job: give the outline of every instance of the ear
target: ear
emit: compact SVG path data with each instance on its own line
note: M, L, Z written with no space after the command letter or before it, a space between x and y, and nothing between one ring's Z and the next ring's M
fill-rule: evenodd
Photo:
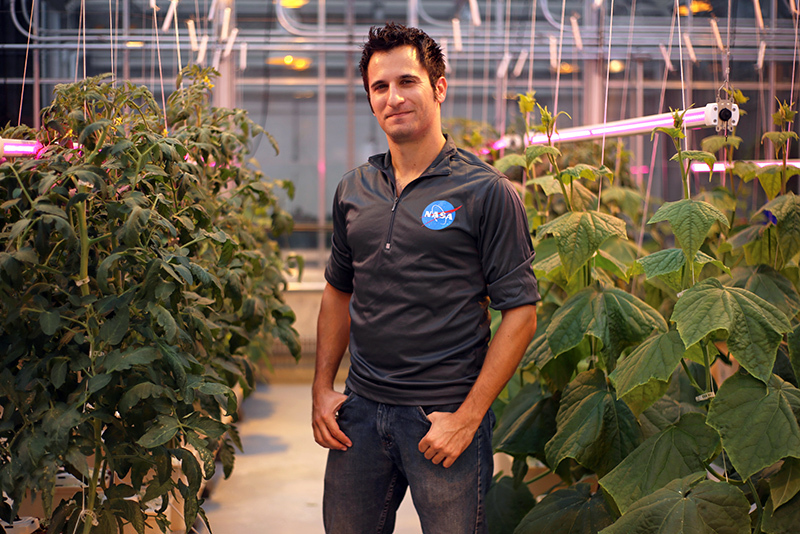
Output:
M440 77L434 86L434 97L437 102L441 104L445 101L447 92L447 82L445 77Z

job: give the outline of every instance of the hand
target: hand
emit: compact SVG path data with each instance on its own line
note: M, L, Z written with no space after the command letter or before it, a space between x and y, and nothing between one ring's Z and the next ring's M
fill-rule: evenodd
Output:
M475 433L480 423L478 419L478 425L469 425L459 413L433 412L427 416L431 423L431 427L419 444L419 450L424 454L425 458L437 465L441 463L445 468L449 468L472 442Z
M352 446L352 442L341 430L336 419L337 412L347 398L347 396L332 389L326 389L319 391L313 391L312 424L315 440L322 447L343 451Z

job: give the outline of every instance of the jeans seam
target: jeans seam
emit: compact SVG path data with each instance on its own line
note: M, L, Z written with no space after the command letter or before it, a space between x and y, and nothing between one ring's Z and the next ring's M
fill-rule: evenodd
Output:
M477 458L476 460L477 468L476 472L477 476L477 485L476 520L474 532L478 534L480 530L483 520L483 512L482 497L483 493L482 482L482 465L483 441L482 424L477 433L476 446Z
M391 480L389 484L385 500L384 505L379 521L377 530L377 534L381 534L383 533L386 521L389 511L389 506L395 489L398 473L394 472Z

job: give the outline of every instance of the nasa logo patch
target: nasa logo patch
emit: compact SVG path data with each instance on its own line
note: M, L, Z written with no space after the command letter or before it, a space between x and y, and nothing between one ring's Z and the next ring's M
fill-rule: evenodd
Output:
M456 213L461 207L455 208L450 202L442 200L437 200L428 205L423 211L421 219L423 226L433 230L441 230L451 225L454 221Z

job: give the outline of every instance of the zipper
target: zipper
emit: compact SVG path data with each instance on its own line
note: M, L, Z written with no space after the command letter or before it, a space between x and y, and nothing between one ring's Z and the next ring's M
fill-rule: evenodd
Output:
M396 212L396 208L399 201L399 197L395 197L391 210L391 214L389 227L384 248L387 252L391 250L391 242L393 226Z

